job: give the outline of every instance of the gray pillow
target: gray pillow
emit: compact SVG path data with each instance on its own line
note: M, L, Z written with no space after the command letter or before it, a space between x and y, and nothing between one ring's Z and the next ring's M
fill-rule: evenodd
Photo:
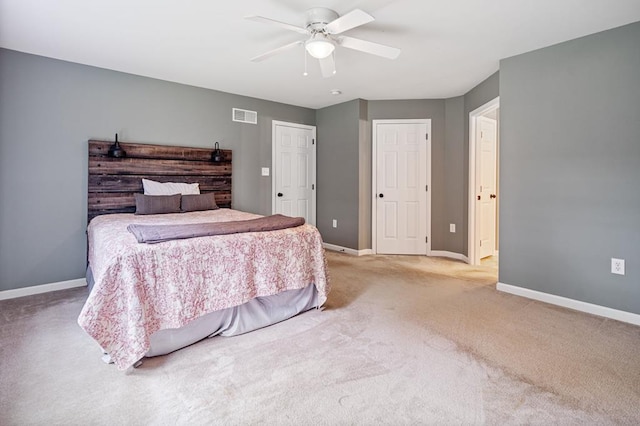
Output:
M216 203L214 193L206 193L208 194L190 195L182 195L181 207L183 212L199 211L206 210L212 210L219 209Z
M181 194L170 195L152 196L138 193L134 194L136 205L136 209L135 214L138 215L160 214L171 213L180 213Z

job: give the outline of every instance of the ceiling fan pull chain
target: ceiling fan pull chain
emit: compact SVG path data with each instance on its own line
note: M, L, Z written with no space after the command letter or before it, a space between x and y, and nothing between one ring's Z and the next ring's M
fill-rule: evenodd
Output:
M335 49L332 53L333 58L334 62L334 65L332 73L334 76L337 72L336 67L336 54Z
M303 76L308 76L307 65L307 53L306 49L303 49L304 59L304 69Z

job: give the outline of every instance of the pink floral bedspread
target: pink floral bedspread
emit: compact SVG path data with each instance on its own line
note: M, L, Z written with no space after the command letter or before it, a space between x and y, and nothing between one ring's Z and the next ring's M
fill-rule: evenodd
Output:
M91 221L88 228L89 246L89 260L95 284L78 318L79 325L107 351L119 369L126 369L144 356L150 346L149 336L161 329L178 328L203 315L213 311L240 305L256 297L273 295L286 290L300 289L312 283L317 287L320 306L325 302L329 289L326 264L321 236L315 227L308 224L298 227L274 231L203 237L170 241L152 245L137 243L135 236L126 230L129 224L159 224L200 223L210 221L233 221L257 218L258 215L227 209L209 211L145 216L129 214L116 214L100 216Z

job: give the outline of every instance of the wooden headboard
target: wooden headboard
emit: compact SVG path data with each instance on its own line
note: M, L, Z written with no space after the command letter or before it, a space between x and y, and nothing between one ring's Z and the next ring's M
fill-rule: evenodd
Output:
M201 193L214 192L217 205L231 208L232 194L232 150L222 150L223 161L216 163L211 162L212 149L196 148L120 142L120 147L126 151L126 158L114 158L106 156L113 141L90 140L88 150L88 222L94 217L102 214L135 212L135 204L134 193L143 193L142 178L150 179L161 182L174 182L199 183Z

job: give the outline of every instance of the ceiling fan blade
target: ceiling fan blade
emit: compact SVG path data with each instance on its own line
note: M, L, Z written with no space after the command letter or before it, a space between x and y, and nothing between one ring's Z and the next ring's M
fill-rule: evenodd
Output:
M292 48L298 45L304 44L303 43L303 41L295 41L295 42L285 45L267 52L257 56L251 59L252 62L259 62L277 54L284 51Z
M330 34L338 34L373 21L376 19L360 9L354 9L331 22L326 25L326 31Z
M395 59L401 54L401 49L396 48L364 40L346 36L343 36L338 39L339 44L343 47L356 50L390 59Z
M282 22L278 21L268 18L260 16L253 15L251 16L246 16L245 19L263 23L274 24L283 28L303 34L308 35L309 33L305 28Z
M328 78L334 76L336 72L335 65L334 55L332 54L325 58L319 59L321 71L323 77Z

